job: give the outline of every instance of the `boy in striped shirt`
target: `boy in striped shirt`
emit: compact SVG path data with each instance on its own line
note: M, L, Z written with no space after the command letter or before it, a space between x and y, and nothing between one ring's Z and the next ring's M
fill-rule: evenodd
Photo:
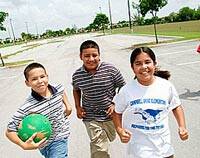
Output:
M100 62L100 52L99 47L97 43L91 40L87 40L82 43L80 47L80 58L83 62L83 66L76 70L72 77L73 92L77 114L78 119L82 119L85 125L90 139L91 158L109 158L110 156L108 152L109 141L113 141L115 139L116 135L115 129L112 120L112 116L114 108L114 105L112 101L117 89L121 88L125 83L124 79L121 74L120 71L110 64L105 62Z
M16 144L25 150L30 150L39 149L42 155L46 158L68 158L68 153L67 147L69 132L69 121L67 116L71 114L72 109L70 104L68 101L66 94L62 85L57 85L53 86L48 83L48 76L46 71L44 67L39 63L31 63L26 67L24 71L25 81L26 85L31 88L31 93L22 106L19 107L8 124L6 135L10 141ZM45 138L40 141L41 142L36 143L32 140L36 137L37 133L33 134L28 140L24 142L19 138L17 133L19 125L23 118L32 113L36 113L41 114L48 118L51 124L52 128L52 134L48 140Z

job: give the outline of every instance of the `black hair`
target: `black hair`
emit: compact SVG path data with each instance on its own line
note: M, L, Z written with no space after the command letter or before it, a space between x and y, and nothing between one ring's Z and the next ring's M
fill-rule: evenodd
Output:
M24 70L24 76L27 81L28 81L28 76L29 78L28 74L31 70L37 68L41 68L45 70L46 73L46 70L42 64L34 62L35 63L30 63L29 66L28 64Z
M154 52L148 47L137 47L139 48L135 48L132 52L131 56L130 57L130 63L132 68L133 66L133 64L137 56L143 52L149 55L149 56L153 61L155 65L156 63L156 57ZM168 80L170 77L171 76L169 71L165 71L161 70L157 67L156 67L154 75Z
M97 49L99 54L100 54L100 50L98 45L95 41L91 40L87 40L83 42L80 47L80 53L82 53L83 49L94 48L96 48Z

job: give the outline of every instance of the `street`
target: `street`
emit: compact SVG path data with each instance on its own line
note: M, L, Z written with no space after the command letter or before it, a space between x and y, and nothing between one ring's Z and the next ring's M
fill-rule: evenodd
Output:
M133 79L134 75L130 67L129 58L131 51L130 47L134 44L150 42L154 41L155 37L151 37L120 35L111 35L103 36L96 34L85 34L62 38L60 42L55 42L43 44L35 48L23 52L7 60L8 61L26 60L31 59L37 62L41 62L46 68L48 72L50 83L62 83L66 88L66 90L70 103L74 106L73 98L72 94L71 77L74 71L81 66L82 63L79 57L79 49L80 45L84 40L89 39L95 40L100 45L101 60L109 62L113 64L120 69L127 82ZM200 74L200 54L196 53L196 48L200 41L187 41L168 44L161 44L152 47L157 57L158 66L171 72L171 76L170 80L175 86L181 99L185 112L187 127L189 131L189 140L184 142L179 139L176 121L172 114L170 116L170 123L172 142L175 149L175 158L200 158L200 152L199 148L200 144L200 117L199 113L200 109ZM39 151L24 151L19 147L9 141L4 135L8 121L17 108L17 107L21 105L30 92L30 89L26 87L24 81L23 70L25 66L18 66L20 67L6 68L0 68L0 121L0 158L36 158L41 157ZM77 119L75 110L73 106L73 112L70 117L71 133L69 140L69 158L89 158L89 139L87 135L86 130L81 120ZM126 158L125 144L121 144L118 137L115 141L111 143L110 150L111 158ZM15 47L1 48L0 52L7 54L10 52L14 52ZM21 50L20 46L16 46L16 50ZM158 40L166 40L165 38L161 38Z

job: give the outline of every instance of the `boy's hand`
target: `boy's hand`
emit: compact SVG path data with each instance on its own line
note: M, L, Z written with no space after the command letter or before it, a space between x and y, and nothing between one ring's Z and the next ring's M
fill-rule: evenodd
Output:
M187 140L189 136L188 133L187 129L183 127L179 127L179 135L182 141L183 140Z
M84 118L86 114L85 110L81 107L77 108L77 117L80 119Z
M44 145L44 144L46 140L46 138L42 139L40 142L36 143L32 140L36 137L37 133L34 133L25 143L24 141L22 145L21 145L24 150L32 150L37 149L43 145Z
M113 111L114 113L114 108L115 108L114 104L111 104L107 111L107 115L110 117L112 117Z

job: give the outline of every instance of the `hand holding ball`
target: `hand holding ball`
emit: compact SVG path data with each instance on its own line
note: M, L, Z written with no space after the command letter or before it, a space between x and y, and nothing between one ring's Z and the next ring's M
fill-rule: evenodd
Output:
M34 139L32 140L36 143L40 141L45 138L49 139L50 135L51 135L52 131L51 125L48 119L44 116L40 114L31 114L27 116L22 120L22 121L19 127L18 131L18 135L21 140L25 142L27 140L35 133L37 133Z

